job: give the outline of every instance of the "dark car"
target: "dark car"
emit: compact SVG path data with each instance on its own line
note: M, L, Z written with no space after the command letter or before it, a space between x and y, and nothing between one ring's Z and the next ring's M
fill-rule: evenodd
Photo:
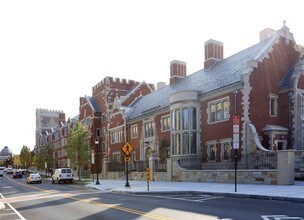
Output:
M22 173L20 172L22 171L16 170L14 171L13 172L13 178L22 178Z

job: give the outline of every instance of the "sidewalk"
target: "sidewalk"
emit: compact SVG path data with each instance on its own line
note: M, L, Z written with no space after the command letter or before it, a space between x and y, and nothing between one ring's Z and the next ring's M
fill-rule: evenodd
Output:
M237 192L235 192L235 184L215 183L209 183L187 182L165 182L151 181L149 184L149 192L147 189L147 181L129 181L130 187L125 187L126 181L120 180L102 180L104 179L100 180L99 179L100 185L96 185L96 184L92 182L86 185L88 187L95 188L101 190L113 192L126 193L135 193L140 194L144 193L157 194L164 193L199 192L207 194L226 196L242 197L253 198L268 199L300 202L304 202L304 182L295 182L295 185L284 186L278 185L269 185L247 184L237 184Z

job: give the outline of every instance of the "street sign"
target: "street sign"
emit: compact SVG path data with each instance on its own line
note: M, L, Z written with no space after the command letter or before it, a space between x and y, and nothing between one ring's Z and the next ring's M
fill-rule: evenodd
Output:
M234 115L233 118L233 125L239 125L239 116L238 115Z
M94 153L92 153L91 156L91 163L94 164Z
M149 183L150 179L150 168L146 168L146 179Z
M234 115L233 118L233 149L239 149L239 125L240 119L238 115Z
M127 157L133 149L131 145L127 142L125 144L121 149L125 154Z
M125 156L124 158L124 162L131 162L131 157L129 156Z

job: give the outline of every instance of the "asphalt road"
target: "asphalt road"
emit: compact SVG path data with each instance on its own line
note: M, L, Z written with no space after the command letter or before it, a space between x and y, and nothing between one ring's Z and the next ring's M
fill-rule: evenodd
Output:
M304 204L292 202L263 200L258 199L222 197L200 194L189 194L173 193L155 195L117 194L88 188L81 184L51 184L51 182L43 180L42 184L26 184L25 177L22 179L13 179L11 175L4 174L4 177L0 177L0 190L6 209L0 212L0 219L8 220L13 219L77 219L121 219L125 220L138 219L156 219L160 220L183 219L189 219L193 220L200 219L216 219L255 220L259 219L268 220L284 220L291 219L296 220L303 219L304 213Z

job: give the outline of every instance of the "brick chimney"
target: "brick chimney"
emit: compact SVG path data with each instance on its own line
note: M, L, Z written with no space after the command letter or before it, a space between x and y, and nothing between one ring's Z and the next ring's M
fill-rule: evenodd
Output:
M205 54L204 69L210 68L212 64L218 61L223 60L223 44L222 42L211 39L205 42Z
M170 85L174 84L177 81L182 78L186 77L186 62L175 60L174 60L170 62Z

